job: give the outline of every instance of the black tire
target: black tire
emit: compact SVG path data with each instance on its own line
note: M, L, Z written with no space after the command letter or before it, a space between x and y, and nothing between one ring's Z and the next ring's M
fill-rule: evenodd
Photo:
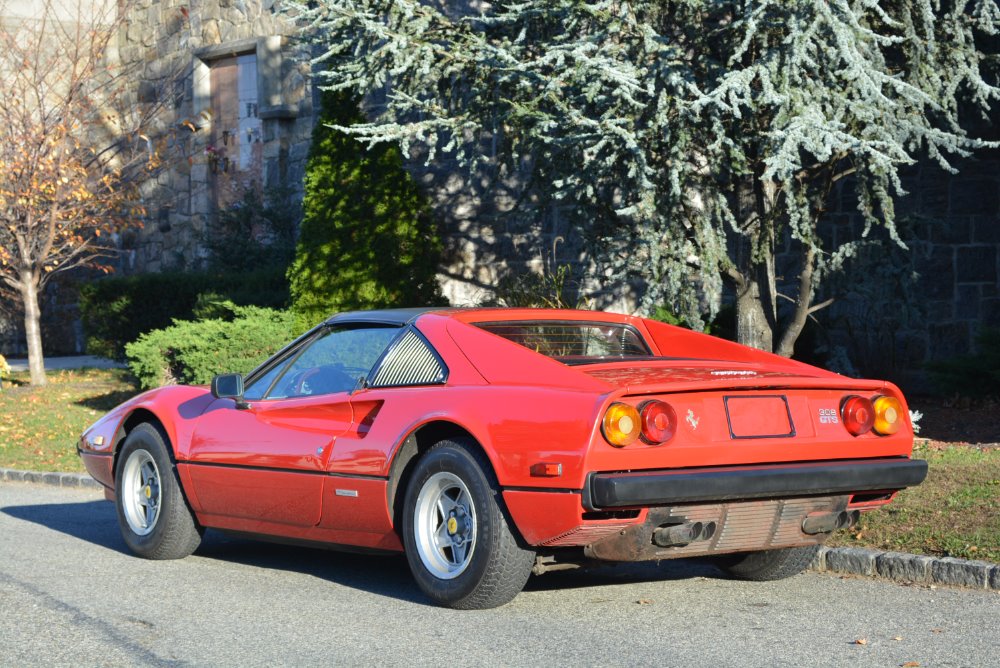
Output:
M809 566L820 548L817 544L812 546L778 549L754 552L743 555L737 555L723 564L723 568L735 577L746 580L757 581L769 581L783 579L799 574Z
M500 606L512 600L524 587L535 561L535 551L521 546L513 532L490 464L474 445L463 440L449 440L436 444L418 461L406 489L402 531L409 566L419 587L436 602L455 609L485 609ZM454 508L448 513L452 519L443 517L440 510L442 501L454 500ZM468 541L460 548L450 544L442 547L434 543L436 536L457 545L462 540Z
M198 526L182 492L174 464L167 449L164 436L152 425L145 423L134 428L127 437L118 458L115 475L116 506L121 533L129 549L137 555L149 559L178 559L188 556L199 546L203 530Z

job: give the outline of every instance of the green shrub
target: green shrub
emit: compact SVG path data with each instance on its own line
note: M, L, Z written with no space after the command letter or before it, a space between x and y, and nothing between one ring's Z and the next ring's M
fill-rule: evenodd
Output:
M248 273L216 272L180 272L141 274L132 276L106 278L83 285L80 290L80 307L88 354L123 359L126 344L136 340L141 334L168 326L174 321L195 318L200 299L204 308L207 299L228 300L236 304L275 308L286 307L288 299L288 287L283 268L273 268Z
M329 126L347 126L363 121L356 100L347 94L326 92L323 96L321 116L313 134L306 175L302 223L294 261L288 271L293 308L303 324L317 322L334 312L353 309L438 304L443 302L435 276L441 255L441 244L426 201L403 166L398 149L383 144L368 149L355 139Z
M956 394L975 398L1000 397L1000 329L986 328L981 331L977 338L977 353L927 364L932 379L940 392L951 395Z
M245 373L250 371L292 338L294 334L294 316L290 312L261 308L230 305L234 318L230 320L214 319L199 321L175 321L173 325L146 333L125 347L130 369L145 389L173 383L208 384L215 374L230 372Z

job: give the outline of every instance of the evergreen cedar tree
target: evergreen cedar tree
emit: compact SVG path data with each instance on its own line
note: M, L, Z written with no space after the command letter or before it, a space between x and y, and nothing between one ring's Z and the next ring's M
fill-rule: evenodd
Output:
M441 253L439 237L424 198L403 167L399 150L386 144L370 148L330 125L347 126L363 121L356 98L348 93L324 92L320 120L315 129L306 174L303 220L294 261L288 271L292 302L300 327L315 324L335 312L355 309L442 304L442 300L435 276Z
M434 3L418 0L318 0L289 3L321 51L319 62L329 89L389 94L378 118L349 130L371 144L428 145L431 159L443 152L495 183L528 182L540 212L554 207L593 242L591 257L607 289L643 283L645 311L663 307L697 326L720 306L724 284L735 294L738 338L743 343L789 355L809 316L830 301L816 293L823 280L875 237L903 246L895 227L894 198L904 194L898 171L922 158L944 165L989 144L969 136L960 124L959 108L985 114L1000 95L980 44L989 44L1000 30L1000 12L995 1L901 0L880 3L839 0L672 1L528 0L490 2L490 14L473 14L464 3ZM821 238L817 226L834 186L856 196L862 236L834 244ZM776 251L787 242L799 261L792 269L776 273Z

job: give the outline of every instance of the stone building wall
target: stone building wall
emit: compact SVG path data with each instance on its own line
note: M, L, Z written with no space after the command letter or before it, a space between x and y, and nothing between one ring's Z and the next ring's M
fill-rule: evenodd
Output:
M143 136L162 158L162 164L140 188L143 212L135 227L123 231L116 240L121 251L114 274L201 269L208 259L204 241L212 226L220 204L236 201L242 188L289 188L300 200L314 117L314 96L309 81L309 50L295 41L296 28L278 12L275 0L137 0L129 6L123 27L106 55L110 66L129 72L130 82L109 117L119 113L149 116L153 121L144 127ZM213 112L217 96L213 88L213 67L221 61L249 57L256 62L252 165L220 173L217 148L221 149L219 119ZM68 295L75 294L74 282L91 278L81 275L55 280L43 297L43 339L47 354L81 353L83 343L77 309ZM23 328L16 308L0 313L0 353L18 355L25 354ZM3 20L33 16L41 5L35 0L4 6ZM98 136L102 131L99 126L90 129ZM85 0L98 4L115 0Z
M145 213L142 228L123 235L121 273L202 268L207 258L203 240L220 205L238 199L238 192L220 196L219 189L237 190L248 187L287 187L301 193L314 117L307 48L294 43L295 27L278 13L274 0L139 0L118 37L118 56L125 67L138 65L140 73L130 94L135 103L158 109L150 137L169 165L141 187ZM256 96L251 116L254 121L252 165L237 166L235 154L222 164L219 153L226 150L219 138L231 139L240 129L219 130L220 119L214 111L217 91L213 91L213 66L241 56L256 57ZM240 100L241 109L250 105Z
M901 249L877 229L868 236L878 244L862 251L856 259L848 262L843 273L830 278L818 300L835 297L833 306L817 314L817 326L800 348L816 344L838 370L891 379L915 391L934 390L927 377L925 363L972 353L976 350L976 337L984 327L1000 328L1000 153L983 151L974 158L955 163L960 172L954 175L927 161L904 173L902 180L908 195L896 201L898 228L908 250ZM847 183L834 195L823 233L829 243L840 244L860 237L864 224L857 210L857 200ZM787 255L785 280L795 278Z

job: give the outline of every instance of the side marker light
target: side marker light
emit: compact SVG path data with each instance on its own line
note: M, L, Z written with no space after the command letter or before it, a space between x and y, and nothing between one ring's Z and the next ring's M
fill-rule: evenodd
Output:
M562 463L542 462L538 462L530 466L530 473L532 477L558 477L562 475Z

